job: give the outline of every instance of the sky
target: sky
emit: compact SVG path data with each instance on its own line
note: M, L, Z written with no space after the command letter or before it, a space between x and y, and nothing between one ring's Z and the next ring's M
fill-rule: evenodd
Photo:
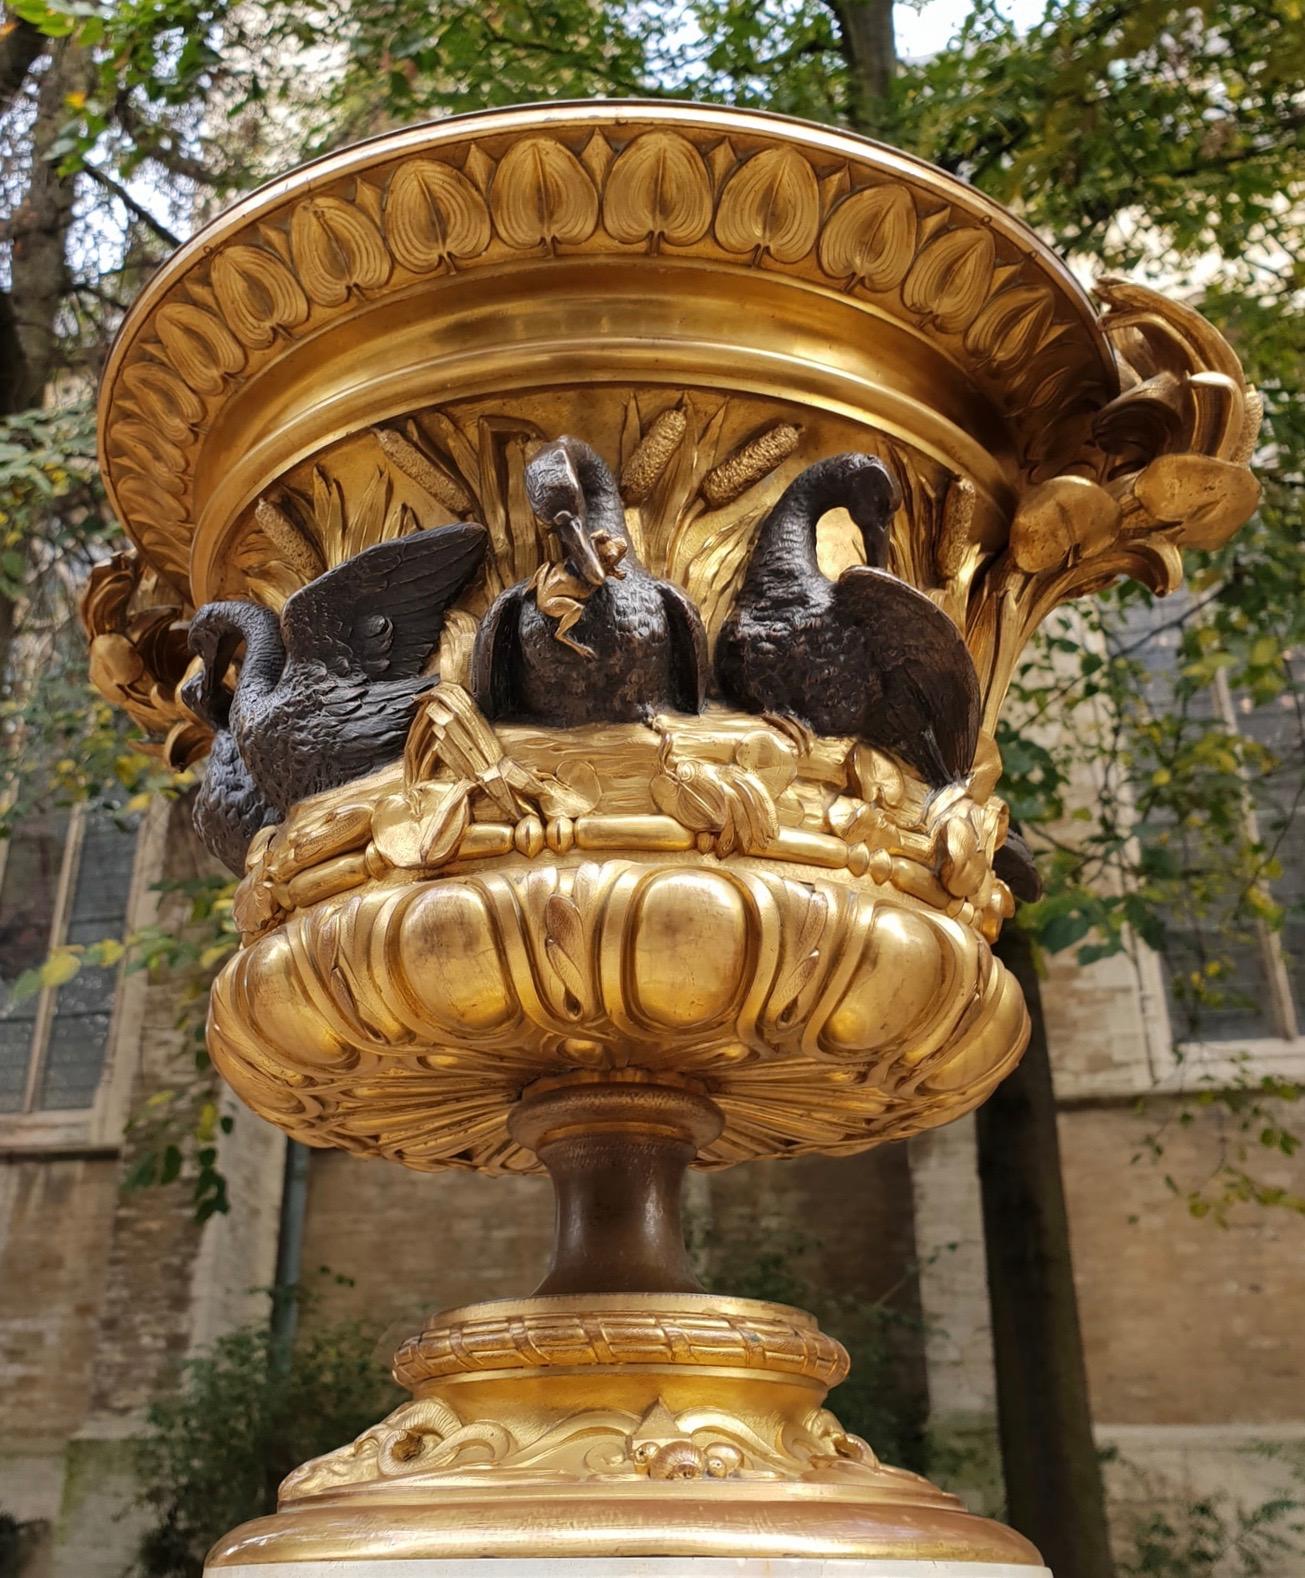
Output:
M925 0L919 4L913 4L908 0L895 6L894 21L898 51L902 56L914 58L934 53L957 31L973 7L965 0ZM1039 20L1046 8L1045 0L1004 0L1001 9L1023 29Z

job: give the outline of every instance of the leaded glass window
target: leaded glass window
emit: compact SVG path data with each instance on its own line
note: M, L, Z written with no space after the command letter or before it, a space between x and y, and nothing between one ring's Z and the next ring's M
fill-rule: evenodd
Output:
M0 1114L86 1110L92 1107L106 1066L119 973L117 968L84 967L67 983L16 1001L10 987L24 971L40 966L54 947L121 937L125 929L136 845L136 821L108 811L73 811L28 818L15 829L6 846L0 888Z

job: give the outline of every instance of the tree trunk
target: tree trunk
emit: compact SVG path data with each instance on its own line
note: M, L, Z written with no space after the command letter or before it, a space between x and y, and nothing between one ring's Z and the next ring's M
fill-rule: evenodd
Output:
M25 79L49 45L50 54L37 89L36 115L31 130L26 191L9 221L10 285L0 300L0 418L40 403L60 364L57 323L68 285L67 246L75 198L75 179L60 175L49 154L67 118L66 94L89 85L90 62L85 50L66 39L52 44L39 33L34 39L19 31L27 25L6 22L0 36L0 112L22 91ZM20 612L9 598L0 597L0 695L10 696L14 682L10 661Z
M1008 930L995 950L1023 988L1032 1023L1031 1039L1022 1063L977 1112L977 1137L995 1364L1000 1438L1010 1523L1037 1545L1056 1578L1113 1578L1101 1469L1093 1434L1058 1143L1057 1116L1044 1017L1031 943L1025 935Z
M6 12L0 14L0 115L11 107L25 83L29 71L49 41L33 23L13 16Z
M10 223L11 254L10 305L24 353L27 373L19 404L37 405L58 365L57 317L68 286L66 251L75 198L75 178L60 174L50 153L67 118L66 96L87 86L89 66L85 50L67 39L56 42L37 91L37 114L32 129L27 190Z
M886 135L891 123L891 98L897 63L893 17L893 0L831 0L842 41L842 50L849 74L849 118L853 128L868 135Z

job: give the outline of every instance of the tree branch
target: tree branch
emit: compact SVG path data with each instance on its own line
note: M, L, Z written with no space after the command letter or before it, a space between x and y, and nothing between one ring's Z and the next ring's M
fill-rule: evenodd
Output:
M542 55L591 73L596 76L604 76L611 85L634 96L648 98L674 97L656 84L632 78L609 69L606 62L593 59L570 45L498 31L489 19L483 19L481 24L484 33L491 43L528 54Z
M171 145L172 134L145 116L131 100L129 92L123 90L115 99L113 117L141 153L174 175L203 186L212 187L221 184L202 160L194 158Z
M836 21L850 83L849 104L850 118L855 129L870 135L883 134L888 127L897 62L892 0L827 0Z
M160 222L118 181L104 169L87 161L83 165L84 170L122 203L130 213L170 247L174 249L182 245L182 239Z

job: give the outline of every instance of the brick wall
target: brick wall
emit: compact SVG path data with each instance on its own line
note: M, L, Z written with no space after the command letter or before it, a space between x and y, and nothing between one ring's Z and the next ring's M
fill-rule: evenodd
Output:
M1061 1114L1062 1154L1095 1417L1105 1427L1124 1425L1276 1425L1305 1418L1305 1220L1289 1211L1248 1204L1234 1209L1225 1228L1193 1216L1164 1180L1201 1180L1213 1173L1233 1135L1218 1111L1203 1108L1189 1126L1175 1101L1154 1101L1141 1114L1125 1106L1072 1110ZM1260 1179L1300 1191L1302 1163L1258 1149L1249 1164ZM1165 1153L1155 1162L1147 1155L1147 1139L1159 1134Z

